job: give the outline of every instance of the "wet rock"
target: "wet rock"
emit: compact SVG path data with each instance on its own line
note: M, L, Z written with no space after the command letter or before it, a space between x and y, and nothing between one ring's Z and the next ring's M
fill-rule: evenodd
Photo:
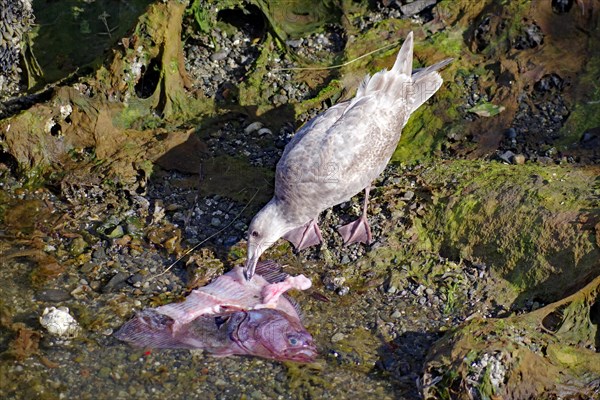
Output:
M505 133L506 138L509 139L515 139L517 135L517 133L515 129L513 128L509 128Z
M128 278L127 281L127 282L135 287L141 287L142 281L143 281L143 277L141 274L137 273Z
M583 148L589 149L600 148L600 127L596 127L588 130L584 132L580 140L580 143Z
M106 258L106 252L104 248L105 247L99 247L92 252L92 259L96 261L98 260L102 260Z
M71 299L71 295L67 291L60 289L46 289L48 290L43 290L37 293L36 294L36 300L40 301L49 302L63 302Z
M409 201L413 199L415 195L415 194L413 191L409 190L404 193L404 194L400 199L405 201Z
M417 0L401 6L400 5L400 9L403 15L408 16L412 16L418 14L427 8L432 6L436 4L438 0Z
M528 25L523 29L523 33L515 39L514 47L519 50L529 49L534 48L542 44L544 36L542 31L540 27L534 23L529 25Z
M289 40L287 40L286 43L289 46L293 48L297 48L301 46L303 43L303 39L299 38L301 39Z
M561 14L569 12L573 5L574 1L572 0L552 0L552 11L558 14Z
M507 163L512 163L513 157L516 155L511 151L510 150L498 155L499 159Z
M124 272L119 272L114 275L102 289L102 293L107 293L116 292L125 287L127 287L127 280L130 276Z
M70 254L75 257L81 255L85 250L88 246L88 243L81 237L78 237L74 238L70 246Z

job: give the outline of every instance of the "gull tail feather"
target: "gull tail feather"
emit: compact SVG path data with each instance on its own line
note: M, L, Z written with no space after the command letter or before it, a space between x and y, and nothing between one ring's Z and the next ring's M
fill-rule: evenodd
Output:
M436 71L442 68L449 64L454 59L447 59L430 66L415 71L415 72L412 76L412 96L411 108L413 112L429 99L441 86L443 82L441 75Z
M412 72L413 54L413 32L411 31L408 35L401 48L399 52L396 60L394 65L391 70L392 71L400 74L404 74L410 76Z

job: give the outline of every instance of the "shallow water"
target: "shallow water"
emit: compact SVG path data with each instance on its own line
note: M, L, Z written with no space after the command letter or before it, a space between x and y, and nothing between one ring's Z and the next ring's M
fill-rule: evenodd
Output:
M360 246L342 248L333 228L336 212L325 217L322 225L327 243L324 247L294 255L288 245L280 246L267 255L289 265L286 270L294 274L302 272L312 279L314 287L306 293L292 293L303 310L304 324L315 339L321 356L314 364L302 365L242 357L219 358L185 350L156 350L134 349L113 338L112 333L140 309L177 300L186 294L193 278L202 284L232 265L231 257L243 254L243 241L229 248L210 241L195 251L195 260L181 263L159 276L175 260L172 248L163 244L182 233L171 222L178 211L171 212L154 226L146 208L136 206L105 189L101 198L79 203L62 201L47 189L26 189L6 175L1 207L3 212L0 280L5 283L0 295L2 329L0 334L2 398L152 398L157 397L182 398L418 398L420 373L427 350L440 334L440 329L456 324L472 307L479 292L450 312L440 299L440 284L415 281L416 268L435 272L449 269L468 270L467 266L447 262L434 255L422 254L408 268L392 262L371 269ZM67 306L83 329L76 339L66 340L53 337L38 322L45 307ZM172 192L156 182L145 198L152 203ZM195 202L196 206L209 210L215 201L211 196ZM112 224L125 227L125 236L105 227ZM177 176L165 174L162 179L176 187ZM386 249L386 238L381 236L374 248ZM178 199L190 197L186 190L177 192ZM138 217L138 228L125 224ZM243 235L244 223L232 235ZM374 218L375 231L382 230L379 222ZM221 206L231 200L219 197ZM388 276L396 270L393 285ZM178 246L189 248L184 239Z

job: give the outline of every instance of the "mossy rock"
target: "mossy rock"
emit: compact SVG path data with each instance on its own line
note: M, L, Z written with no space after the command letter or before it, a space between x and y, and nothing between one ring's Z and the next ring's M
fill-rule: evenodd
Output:
M560 166L522 165L507 165L495 162L454 161L449 163L441 163L427 169L422 177L426 184L433 187L433 206L423 220L424 229L422 233L443 254L455 259L478 260L487 264L508 280L521 295L519 301L535 298L550 301L561 298L567 289L579 287L584 279L598 275L600 252L597 239L600 216L598 205L598 168L572 168Z
M425 367L423 395L425 399L466 399L474 397L484 399L504 398L509 399L552 398L595 398L600 388L600 354L595 351L599 347L598 339L600 278L597 278L573 295L532 312L503 319L492 319L475 318L446 334L429 352Z

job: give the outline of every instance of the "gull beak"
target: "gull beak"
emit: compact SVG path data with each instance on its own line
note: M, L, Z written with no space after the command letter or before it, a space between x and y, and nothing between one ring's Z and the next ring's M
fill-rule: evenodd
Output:
M249 248L248 251L248 258L243 270L244 274L245 277L247 281L250 281L254 275L256 266L259 258L260 257L260 253L256 252L253 248Z

